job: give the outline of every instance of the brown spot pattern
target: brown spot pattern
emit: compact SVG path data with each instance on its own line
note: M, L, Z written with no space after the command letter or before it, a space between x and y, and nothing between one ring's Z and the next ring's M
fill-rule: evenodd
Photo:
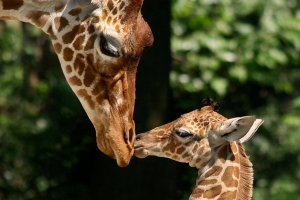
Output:
M204 195L203 194L204 190L199 188L195 188L197 189L194 189L191 195L191 196L197 198L195 199L200 198Z
M226 186L227 187L236 187L238 186L238 182L235 178L234 180L233 177L234 176L237 178L239 178L239 168L237 167L232 166L228 166L225 170L224 174L222 175L221 179L224 183Z
M18 10L23 4L24 3L23 0L13 0L15 1L9 0L2 0L3 10Z
M112 12L113 15L116 15L118 11L116 7Z
M89 37L88 39L85 46L84 50L89 50L94 48L94 44L97 37L97 35L95 34L91 36L90 35L90 39Z
M42 11L31 11L25 16L30 19L31 19L32 23L36 25L36 26L41 28L42 27L43 27L49 18L50 14L50 13Z
M69 25L69 24L68 20L64 17L56 17L54 20L54 24L57 31L59 32L65 28L65 27Z
M81 24L78 30L78 34L77 32L78 35L82 33L86 34L85 33L85 27L82 23L82 26Z
M172 139L171 143L170 143L163 148L163 152L167 152L170 151L172 153L176 152L175 151L176 146L173 140Z
M64 43L67 44L71 43L74 39L77 34L80 34L78 33L79 27L79 25L75 25L77 26L74 26L72 30L64 35L62 37Z
M89 34L91 34L95 32L95 29L93 25L90 25L90 27L89 25L87 29Z
M47 33L49 34L52 40L57 40L57 38L55 34L53 32L51 24L46 32Z
M219 185L218 185L214 187L209 190L204 192L203 195L203 197L208 199L212 199L216 197L221 193L222 187Z
M229 158L227 158L231 161L234 161L238 162L238 156L236 160L236 156L235 158L234 154L231 154Z
M107 19L106 23L109 25L110 25L112 18L110 15Z
M237 192L235 191L228 191L230 192L226 192L222 194L221 195L218 199L219 200L226 200L235 199Z
M202 159L201 158L197 158L196 163L199 163Z
M92 99L92 97L85 91L87 90L81 89L76 92L78 96L79 97L84 99L88 104L91 109L94 109L95 105L95 104Z
M204 156L207 157L211 155L211 152L209 151L205 153Z
M103 82L101 85L101 79L95 86L93 90L92 91L92 95L98 95L100 92L105 90L104 86L103 88Z
M185 158L183 159L187 158L190 154L187 152L183 154L182 157L183 158Z
M102 11L102 20L104 21L106 19L107 15L107 11L108 10L104 9Z
M199 185L204 186L205 186L217 183L219 181L216 179L212 179L210 180L205 180L201 181Z
M107 4L107 8L108 6L109 10L112 10L114 7L114 2L113 4L112 0L109 0Z
M159 148L153 148L152 151L155 152L161 152L161 149Z
M205 161L207 162L203 162L200 167L202 167L206 166L209 162L210 161Z
M59 54L60 54L62 49L62 45L59 43L55 43L53 46L56 53Z
M65 5L65 4L61 2L60 4L55 6L55 8L54 8L56 12L60 12L64 9Z
M78 54L75 59L74 64L74 70L79 74L77 75L82 75L83 71L84 71L85 65L86 61L85 63L85 58L82 54Z
M80 86L82 85L82 83L80 79L78 77L74 76L70 78L69 77L69 82L71 85Z
M205 145L200 143L201 148L198 150L199 155L200 154L203 154L204 148L204 146L202 145Z
M168 158L169 157L172 155L168 152L165 152L165 154Z
M87 61L88 65L93 65L94 61L94 55L92 54L87 54Z
M81 8L75 8L71 10L70 9L69 14L72 16L76 16L80 14L82 10Z
M176 153L178 154L182 154L184 152L185 148L186 147L181 147L177 149Z
M85 86L88 87L92 84L95 78L95 74L91 68L91 66L87 67L85 70L84 79L83 81Z
M65 61L71 61L73 58L73 54L74 54L73 50L67 47L63 50L63 57Z
M194 152L194 155L199 147L198 144L195 144L193 149L192 150L193 154Z
M85 39L85 35L80 35L82 36L77 37L73 44L73 46L75 49L76 50L81 50L83 48L83 44Z
M206 178L212 176L212 175L217 176L221 173L222 169L220 166L213 166L211 169L206 172L205 176Z
M224 145L219 151L218 155L219 159L222 163L225 163L227 158L228 151L227 147L228 149L228 145Z
M92 20L92 23L98 23L100 20L101 19L97 16L94 16Z
M122 1L119 7L119 10L122 10L125 5L126 4Z
M104 95L102 96L103 95L98 95L96 98L96 102L98 102L98 104L102 104L103 101L107 100L107 96L106 93L104 97Z
M66 73L68 74L72 72L72 67L69 65L67 65L66 68Z
M113 24L115 24L117 21L118 20L116 16L113 20Z

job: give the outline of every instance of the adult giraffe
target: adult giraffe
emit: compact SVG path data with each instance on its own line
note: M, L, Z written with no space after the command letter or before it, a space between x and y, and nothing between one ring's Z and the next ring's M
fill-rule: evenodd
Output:
M218 103L214 102L210 99L206 98L203 102L204 107L183 115L176 120L167 124L153 129L145 133L137 135L136 141L134 145L135 149L135 156L142 158L150 155L169 158L181 162L189 163L190 166L198 168L198 175L195 188L190 196L189 200L208 200L213 199L224 200L228 199L233 200L251 200L252 194L253 170L251 162L246 154L242 143L251 138L262 123L263 119L257 119L253 116L247 116L228 119L214 111L220 107Z
M55 51L58 56L62 69L67 81L84 108L96 131L97 143L99 149L107 155L116 159L119 166L124 167L128 165L133 154L133 145L135 138L135 127L133 119L133 114L135 98L135 79L137 68L140 58L145 50L152 45L153 37L151 30L142 17L141 12L142 0L0 0L0 20L17 20L30 23L42 29L45 33L49 34Z

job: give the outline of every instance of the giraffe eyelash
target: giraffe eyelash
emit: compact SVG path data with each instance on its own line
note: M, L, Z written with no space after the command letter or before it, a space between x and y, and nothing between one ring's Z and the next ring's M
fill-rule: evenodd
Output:
M111 42L110 41L110 40L103 35L101 35L100 42L100 49L102 53L108 56L113 57L119 57L120 55L120 54L116 46Z
M187 138L193 136L193 134L186 130L175 130L175 134L181 138Z

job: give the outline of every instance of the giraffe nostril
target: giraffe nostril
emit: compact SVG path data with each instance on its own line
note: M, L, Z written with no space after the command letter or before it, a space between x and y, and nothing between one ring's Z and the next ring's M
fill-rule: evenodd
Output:
M129 131L129 140L132 145L135 139L135 134L132 128L130 128Z
M126 143L131 149L133 148L133 144L135 140L135 133L133 128L131 126L125 133L124 138Z
M141 134L137 134L136 136L136 140L140 140L142 136Z

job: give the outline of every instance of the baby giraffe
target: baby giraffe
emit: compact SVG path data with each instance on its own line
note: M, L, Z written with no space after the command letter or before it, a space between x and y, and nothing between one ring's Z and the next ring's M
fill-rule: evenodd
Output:
M251 199L252 195L253 171L252 164L246 154L242 143L251 138L263 121L262 119L257 119L253 116L247 116L228 119L216 112L220 105L209 98L205 98L202 102L203 107L186 114L181 115L181 117L174 121L159 127L153 129L145 133L137 135L134 146L135 150L134 155L140 158L144 158L150 155L169 158L181 162L189 163L190 166L198 168L198 175L195 188L190 196L189 200L211 199L226 200L244 200Z

